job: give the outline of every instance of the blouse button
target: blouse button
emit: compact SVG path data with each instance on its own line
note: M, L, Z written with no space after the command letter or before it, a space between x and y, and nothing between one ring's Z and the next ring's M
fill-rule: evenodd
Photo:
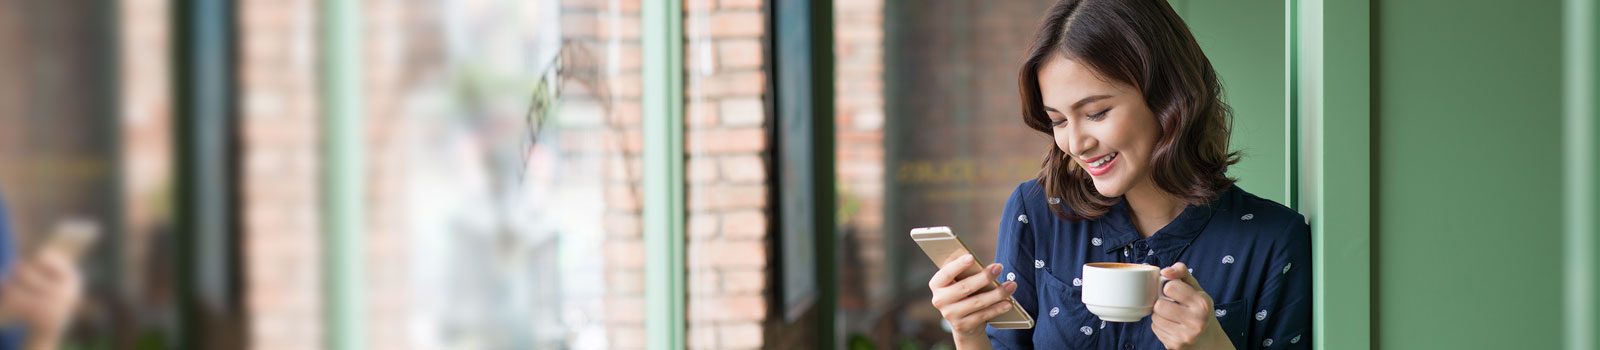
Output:
M1059 307L1052 307L1052 308L1049 312L1049 316L1053 317L1057 316L1059 313Z
M1247 221L1252 220L1254 216L1253 213L1248 213L1242 216L1241 215L1241 220Z

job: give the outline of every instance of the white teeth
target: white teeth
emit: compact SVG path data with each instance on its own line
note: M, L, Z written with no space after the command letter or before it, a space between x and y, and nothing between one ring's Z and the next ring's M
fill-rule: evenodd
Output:
M1101 167L1108 163L1116 157L1119 153L1112 153L1102 157L1094 162L1090 163L1089 166L1096 168Z

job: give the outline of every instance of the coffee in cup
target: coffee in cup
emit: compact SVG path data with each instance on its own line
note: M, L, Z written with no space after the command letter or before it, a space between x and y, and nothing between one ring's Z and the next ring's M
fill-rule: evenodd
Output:
M1115 263L1085 263L1082 274L1082 300L1089 311L1106 321L1117 322L1136 322L1152 313L1155 301L1161 296L1161 287L1167 278L1161 276L1159 267L1145 264Z

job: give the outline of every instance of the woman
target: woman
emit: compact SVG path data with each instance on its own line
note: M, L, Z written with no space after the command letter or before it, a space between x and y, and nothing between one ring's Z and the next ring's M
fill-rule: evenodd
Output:
M1051 7L1038 30L1019 74L1025 124L1054 138L1038 177L1019 185L1005 206L995 263L971 278L953 278L974 260L967 257L945 265L929 280L933 304L950 324L959 349L1153 349L1310 348L1310 231L1302 216L1277 203L1246 193L1224 174L1239 157L1228 150L1231 116L1215 73L1183 21L1163 0L1063 0ZM1171 300L1158 300L1151 315L1135 323L1102 322L1081 303L1081 265L1092 262L1144 263L1164 267L1160 274L1174 280L1161 288ZM1037 322L1033 330L986 329L985 322L1010 308L1004 297L1012 295ZM994 278L1003 282L1003 288L973 293Z
M0 325L0 350L13 349L40 350L59 349L72 314L82 294L82 281L69 257L61 252L50 249L42 249L27 259L14 261L12 246L13 236L9 230L8 217L4 203L0 200L0 316L5 318Z

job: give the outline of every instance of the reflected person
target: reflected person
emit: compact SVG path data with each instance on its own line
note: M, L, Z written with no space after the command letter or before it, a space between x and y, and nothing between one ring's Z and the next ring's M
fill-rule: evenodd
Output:
M54 249L42 249L28 256L17 256L4 201L0 199L0 316L4 317L5 329L0 332L0 349L46 350L59 348L73 312L82 295L82 283L79 274L67 253Z

